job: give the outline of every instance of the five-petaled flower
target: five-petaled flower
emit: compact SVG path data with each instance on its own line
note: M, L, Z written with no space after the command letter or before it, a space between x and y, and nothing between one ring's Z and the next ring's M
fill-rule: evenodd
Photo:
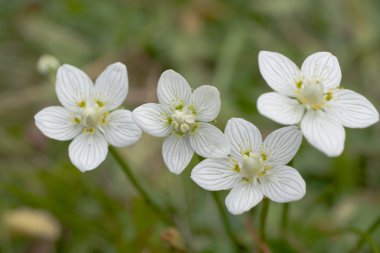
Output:
M231 153L227 158L221 159L206 159L199 163L192 171L191 177L198 185L207 190L214 191L232 189L228 195L225 202L229 211L233 214L240 214L247 211L259 203L265 196L273 201L281 203L293 201L301 199L305 195L306 189L305 182L299 173L294 168L285 165L294 157L302 141L302 132L295 126L290 126L279 129L269 134L263 142L259 130L251 123L245 120L236 118L233 118L228 121L225 131L225 133L231 144Z
M106 69L97 79L94 85L90 78L83 72L79 69L73 66L65 64L58 69L56 84L56 91L59 101L63 106L54 106L48 107L42 110L35 115L35 121L38 128L47 136L53 139L64 141L74 139L69 146L69 156L73 164L82 172L94 169L105 159L108 151L108 143L117 147L126 147L138 141L142 132L133 120L131 111L122 109L118 109L122 104L128 93L128 83L127 70L125 65L120 63L114 63L106 68Z
M353 91L339 87L341 80L341 71L337 58L328 52L318 52L309 56L302 64L301 70L288 58L278 53L262 51L259 54L259 66L261 74L267 83L275 92L266 93L260 96L257 103L258 111L265 116L281 124L287 125L300 124L301 129L308 142L329 156L338 156L343 152L345 137L344 127L355 128L365 128L379 121L379 114L372 104L363 96Z
M148 103L136 108L133 112L134 121L146 132L154 136L161 137L167 137L163 144L162 150L164 162L172 173L179 174L187 167L193 155L194 151L201 156L211 158L219 158L226 157L230 150L229 144L226 137L218 128L207 122L213 121L220 112L221 104L219 91L215 87L207 85L201 86L192 92L190 87L186 80L179 74L172 70L166 70L161 76L158 83L157 92L159 103Z

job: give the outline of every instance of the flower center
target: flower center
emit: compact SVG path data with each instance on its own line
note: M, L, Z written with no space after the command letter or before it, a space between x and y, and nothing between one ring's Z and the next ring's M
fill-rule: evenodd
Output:
M186 133L191 130L192 130L195 124L195 116L191 113L183 111L175 110L173 114L172 115L172 125L174 130L178 133L182 134Z
M101 122L103 118L103 113L96 107L89 107L85 109L82 114L82 121L84 126L87 127L94 127L98 126Z
M324 101L324 92L322 84L317 80L308 80L300 92L298 97L301 103L306 105L311 108L316 109L320 109L323 107Z
M242 163L242 167L241 172L243 176L249 179L251 179L256 176L261 172L264 170L264 165L262 161L261 162L257 154L251 155L247 156L249 155L244 154L243 156Z

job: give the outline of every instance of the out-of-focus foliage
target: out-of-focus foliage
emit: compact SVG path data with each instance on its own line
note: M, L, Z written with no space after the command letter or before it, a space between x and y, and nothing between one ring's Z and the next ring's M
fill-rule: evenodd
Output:
M47 139L34 126L33 115L44 107L58 104L53 83L36 71L36 63L41 54L52 54L62 62L80 66L94 78L109 64L119 60L128 66L130 90L125 106L130 110L143 103L156 100L156 86L160 73L166 69L171 68L182 74L194 87L204 84L214 84L222 93L222 111L216 124L223 129L229 117L242 117L256 124L265 135L280 126L257 114L255 103L259 95L270 90L260 75L257 62L258 52L263 49L283 53L300 65L309 54L318 51L330 51L338 57L343 73L342 86L358 91L380 108L380 0L359 1L355 0L218 1L214 0L177 1L43 0L0 0L0 211L3 221L0 231L0 252L145 252L170 252L165 235L160 237L168 231L135 191L110 156L97 170L82 174L69 161L67 151L68 143ZM284 234L280 231L282 205L271 202L267 228L269 247L274 252L372 252L366 240L360 251L354 249L361 235L352 231L365 231L380 217L380 124L364 130L348 130L345 151L341 157L332 159L315 150L305 140L293 163L307 181L307 193L304 199L290 205L288 225ZM139 143L121 151L149 192L153 193L158 203L174 215L179 233L188 252L232 252L231 245L221 224L216 207L209 193L196 186L188 176L196 159L180 177L172 174L165 168L161 156L161 140L145 135ZM60 237L53 241L14 232L3 224L8 214L20 208L31 208L50 213L61 227ZM239 216L230 216L236 236L250 246L257 247L258 205L252 212ZM374 244L380 245L380 229L375 229L371 235Z

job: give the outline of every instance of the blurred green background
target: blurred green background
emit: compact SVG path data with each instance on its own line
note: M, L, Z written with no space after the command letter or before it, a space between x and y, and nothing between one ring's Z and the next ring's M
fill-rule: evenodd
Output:
M145 187L175 218L176 228L182 239L167 239L168 230L137 194L111 156L94 171L81 173L70 163L67 150L69 142L60 142L48 139L35 128L33 115L48 105L58 105L53 84L36 70L36 62L42 54L52 54L63 62L83 68L93 79L108 65L116 61L126 63L129 72L130 90L125 105L130 110L145 102L156 101L156 87L159 76L165 70L171 68L182 74L194 88L203 84L214 84L222 93L222 111L216 124L223 129L229 117L242 117L256 124L264 135L281 126L259 115L255 104L259 95L270 90L260 75L256 57L261 49L283 53L300 65L307 56L317 51L329 51L338 57L343 73L342 85L362 94L380 109L380 0L356 0L218 1L214 0L172 1L49 0L0 0L0 213L2 219L0 230L0 252L10 253L19 252L107 252L178 252L167 241L183 242L185 252L234 252L210 194L191 181L189 174L196 160L179 176L170 173L163 163L161 153L162 140L145 134L139 143L120 151L129 162ZM303 200L290 204L288 225L284 234L280 231L282 204L270 203L267 231L269 252L373 252L368 242L378 246L380 242L380 229L376 229L380 215L380 123L364 130L347 130L346 148L342 156L331 160L304 141L293 163L307 181L307 193ZM257 248L257 231L260 208L260 204L251 212L238 216L229 216L235 235L253 250ZM362 235L367 239L360 249L355 248ZM10 221L12 214L18 222L18 228ZM219 196L223 200L228 192L221 192Z

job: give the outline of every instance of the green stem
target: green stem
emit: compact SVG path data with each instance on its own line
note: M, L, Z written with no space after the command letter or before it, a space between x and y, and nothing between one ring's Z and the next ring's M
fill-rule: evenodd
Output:
M280 228L280 233L284 238L286 230L288 225L288 221L289 213L290 203L284 203L282 207L281 221ZM295 166L294 165L294 161L293 159L287 164L291 167Z
M380 217L378 217L372 224L365 233L362 234L360 239L358 241L355 247L351 252L359 252L362 247L367 240L368 242L368 237L370 237L372 233L376 230L379 225L380 227ZM370 243L369 243L370 245L372 244Z
M265 198L264 197L262 204L262 208L260 216L260 236L263 242L267 241L266 240L265 231L266 225L266 221L269 208L269 199Z
M110 146L109 150L112 155L132 184L142 197L147 204L151 207L153 211L155 211L166 224L170 225L173 223L172 221L166 214L153 200L144 189L139 182L129 166L126 161L122 158L118 152L114 147Z
M366 241L367 241L368 245L370 246L371 250L372 253L380 253L378 248L376 244L370 235L366 232L364 232L356 228L354 228L350 227L345 229L341 231L344 232L349 232L354 233L360 236ZM353 251L354 253L359 252L357 251Z
M241 252L245 250L246 249L239 241L236 237L234 233L228 218L228 215L223 205L223 204L219 198L217 192L214 192L213 190L212 195L214 200L216 204L225 230L228 236L235 246L237 248L238 252Z
M290 203L284 203L283 205L281 219L281 235L284 236L287 228L288 222L289 211Z

